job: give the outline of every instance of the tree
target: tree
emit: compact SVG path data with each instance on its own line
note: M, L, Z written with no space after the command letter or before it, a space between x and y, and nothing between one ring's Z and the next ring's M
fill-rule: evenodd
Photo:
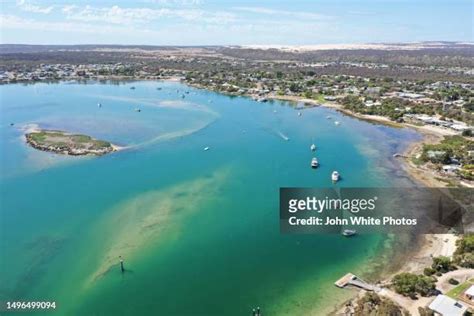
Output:
M293 92L298 92L300 91L300 87L299 86L296 82L292 82L289 87L290 91Z
M461 238L456 241L457 248L454 254L454 260L459 266L467 268L474 268L474 234L466 234Z
M442 256L438 256L440 257L435 257L433 258L433 262L431 267L435 270L442 273L447 273L445 272L451 271L455 269L455 267L450 258L448 257Z
M425 267L427 268L424 268L423 274L427 276L431 276L436 273L436 270L430 267Z
M392 284L396 292L405 296L416 296L416 294L420 294L422 296L427 296L431 295L434 291L435 287L435 280L431 277L409 273L402 273L395 276L392 280Z

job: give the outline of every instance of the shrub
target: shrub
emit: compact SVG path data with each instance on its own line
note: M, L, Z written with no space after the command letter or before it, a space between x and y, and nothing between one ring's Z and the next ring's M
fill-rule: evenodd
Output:
M392 284L396 292L405 296L413 296L419 294L422 296L427 296L432 295L435 289L435 283L434 278L422 275L418 275L410 273L402 273L395 276L392 280Z
M458 285L459 283L459 281L455 280L457 279L451 278L448 280L448 284L449 283L453 285Z
M424 268L424 272L423 270L424 275L429 276L431 276L436 273L436 270L430 267L428 267Z
M431 267L438 272L443 273L445 273L449 271L455 270L455 267L453 263L449 257L441 256L433 258L433 262Z

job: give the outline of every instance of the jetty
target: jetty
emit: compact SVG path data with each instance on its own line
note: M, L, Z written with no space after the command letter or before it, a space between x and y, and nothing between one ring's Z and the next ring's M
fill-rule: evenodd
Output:
M351 273L348 273L334 283L336 284L335 285L340 288L344 288L347 286L354 286L363 289L367 291L372 291L377 292L381 291L381 288L371 284L363 280L355 275Z

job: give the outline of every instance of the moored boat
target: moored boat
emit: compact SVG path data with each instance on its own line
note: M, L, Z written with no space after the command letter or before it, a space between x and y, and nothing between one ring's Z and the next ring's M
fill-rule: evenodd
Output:
M317 168L319 165L319 163L316 157L313 157L311 163L311 167L313 168Z
M356 233L356 230L346 229L344 229L342 233L343 236L348 237L356 235L357 231Z
M315 151L316 149L316 145L314 144L313 143L310 147L311 151Z
M339 181L340 177L340 175L337 171L333 171L331 175L331 178L333 182L335 182Z

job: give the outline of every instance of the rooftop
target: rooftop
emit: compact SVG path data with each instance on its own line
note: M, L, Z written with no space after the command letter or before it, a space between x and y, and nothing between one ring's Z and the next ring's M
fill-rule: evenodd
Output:
M443 295L438 295L435 299L429 306L430 309L442 315L447 316L460 316L464 315L468 308L461 303L447 296Z
M465 294L470 296L474 296L474 285L472 285L466 290Z

